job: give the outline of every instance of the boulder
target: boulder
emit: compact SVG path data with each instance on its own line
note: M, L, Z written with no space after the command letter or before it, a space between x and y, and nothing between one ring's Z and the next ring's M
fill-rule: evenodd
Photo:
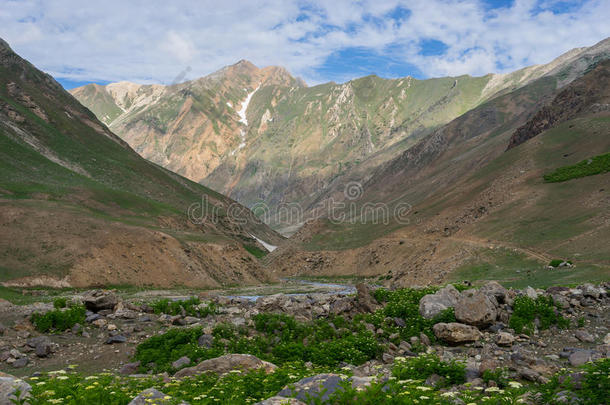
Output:
M116 335L108 338L105 343L108 344L124 343L128 340L127 339L125 336L121 335Z
M538 294L536 290L530 286L529 286L524 290L524 294L530 298L535 300L538 296Z
M506 298L509 291L501 285L495 281L490 281L481 287L479 291L491 298L495 298L496 302L502 304L506 302Z
M424 318L431 319L433 318L448 308L454 307L461 295L457 289L451 284L439 290L434 294L425 295L420 301L419 306L419 312Z
M455 323L438 323L433 326L433 330L437 338L451 344L459 344L476 341L481 338L481 334L478 329L472 326L453 322Z
M592 360L593 356L593 352L588 350L575 350L569 357L569 361L572 366L580 366Z
M22 380L8 374L0 372L0 405L9 404L20 403L25 400L30 394L31 386ZM19 397L16 396L19 391Z
M325 403L333 393L343 389L342 385L345 381L349 381L353 388L365 387L371 384L373 378L361 377L348 377L337 374L327 373L329 374L320 374L310 377L305 378L285 388L278 393L279 396L288 397L294 397L299 400L308 403L319 403L314 401L321 403Z
M119 301L117 296L113 292L100 290L88 291L83 298L83 303L87 309L93 312L98 312L102 310L113 310Z
M136 396L128 405L148 405L152 404L161 405L165 405L176 404L176 401L171 397L159 391L154 388L148 388ZM182 405L186 405L187 403L183 401L178 404Z
M479 327L485 327L491 325L497 319L497 312L496 307L489 297L482 292L478 291L467 293L461 295L454 307L456 320L462 323Z
M235 370L247 371L257 369L262 369L268 373L272 372L278 367L273 364L262 360L252 355L242 354L230 354L203 361L195 366L181 369L174 375L179 378L181 377L197 375L206 372L213 372L219 374L223 374Z

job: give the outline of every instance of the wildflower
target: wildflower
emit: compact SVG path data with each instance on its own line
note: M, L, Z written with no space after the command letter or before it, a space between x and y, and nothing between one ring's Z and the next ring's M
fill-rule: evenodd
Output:
M517 388L517 389L522 387L523 385L520 383L515 381L511 381L507 384L512 388Z
M86 387L85 386L85 390L87 390L94 389L95 387L94 385L90 385Z
M486 389L485 388L485 392L502 392L504 391L497 387L490 387Z
M87 380L97 379L98 377L94 375L90 375L92 376L88 376L84 379Z
M61 376L56 377L57 380L66 380L70 377L66 376L63 375Z
M440 395L443 397L447 397L451 398L455 396L457 393L453 391L447 391L449 392L445 392Z
M423 400L427 400L430 398L427 396L420 396L419 398Z
M425 386L417 386L416 389L423 391L427 391L432 390L432 388Z

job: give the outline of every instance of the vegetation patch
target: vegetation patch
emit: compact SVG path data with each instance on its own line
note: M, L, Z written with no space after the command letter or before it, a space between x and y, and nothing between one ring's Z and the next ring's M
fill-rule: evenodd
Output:
M204 317L217 313L217 306L212 302L203 307L201 300L195 297L192 297L186 300L177 300L173 301L168 299L163 299L156 301L151 304L153 311L157 314L180 315L184 314L191 316Z
M605 173L610 171L610 153L599 155L582 161L574 165L560 167L551 173L543 175L545 182L561 182L576 178L578 178Z
M535 321L538 320L538 329L547 329L552 325L556 325L561 328L565 328L569 327L569 320L563 317L559 312L552 298L547 296L540 296L535 299L525 296L519 296L514 299L513 311L509 323L510 327L518 333L526 333L531 335L535 328Z
M447 362L441 361L437 355L433 354L424 354L417 357L409 358L397 358L392 369L392 375L400 380L413 379L420 379L425 380L435 374L439 376L440 380L436 385L439 387L465 383L466 379L465 364L454 360Z
M84 306L80 305L76 305L64 310L65 309L57 309L44 313L34 313L31 318L32 323L39 332L44 333L51 331L58 331L62 332L73 327L77 323L84 324L86 310Z
M267 255L268 252L259 248L258 246L247 244L243 244L244 249L257 258L261 258Z

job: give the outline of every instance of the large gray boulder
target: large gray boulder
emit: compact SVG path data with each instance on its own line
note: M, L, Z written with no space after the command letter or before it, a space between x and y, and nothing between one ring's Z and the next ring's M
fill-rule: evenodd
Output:
M265 370L265 372L270 373L276 370L277 366L271 363L261 360L253 355L243 354L230 354L211 359L206 360L192 367L188 367L180 370L174 376L179 378L183 377L197 375L206 372L213 372L219 374L227 373L233 370L248 371L250 370L261 369Z
M456 320L462 323L479 327L485 327L490 325L497 319L497 310L495 305L489 297L484 293L480 291L473 291L463 292L454 307Z
M451 344L460 344L472 342L479 340L482 336L480 331L476 328L472 326L459 323L438 323L433 326L433 332L437 338Z
M277 395L283 397L294 397L299 400L309 404L320 403L326 403L331 395L337 391L343 389L342 384L346 381L350 381L352 388L365 387L371 384L373 377L349 377L337 374L327 373L304 378L296 383L292 384L280 391Z
M501 304L506 302L506 298L508 294L508 290L501 285L496 281L490 281L481 287L479 291L486 295L491 299L495 299L497 303Z
M11 405L15 403L21 403L17 401L25 400L30 394L31 386L22 380L11 375L0 372L0 405ZM17 397L18 392L19 396Z
M461 295L460 292L452 285L450 284L439 290L434 294L425 295L420 301L419 306L419 312L425 319L432 319L443 311L451 307L454 307Z

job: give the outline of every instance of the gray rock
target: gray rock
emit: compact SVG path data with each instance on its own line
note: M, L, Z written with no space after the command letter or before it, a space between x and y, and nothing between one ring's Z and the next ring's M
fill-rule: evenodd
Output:
M167 395L153 388L148 388L136 396L128 405L149 405L153 403L157 405L168 405L176 403L174 399ZM179 404L188 404L183 401Z
M460 296L459 291L452 285L450 284L439 290L434 294L425 295L420 301L419 306L419 311L420 315L427 319L432 319L443 311L451 307L454 307Z
M610 333L607 333L603 340L603 343L606 345L610 345Z
M5 373L0 372L0 404L7 404L22 403L18 401L26 400L31 390L31 386L22 380ZM17 392L19 392L19 397L17 397Z
M119 301L117 296L112 292L100 290L88 291L83 298L83 303L87 309L93 312L98 312L102 310L113 310Z
M52 347L51 343L46 341L41 341L43 342L38 343L35 348L35 353L37 357L46 357L52 353Z
M505 303L508 291L508 290L501 285L495 281L490 281L483 285L480 289L481 292L491 298L491 297L495 298L496 302L500 304Z
M179 369L191 363L190 357L184 356L171 363L174 369Z
M102 318L100 314L95 313L86 317L85 321L89 323L91 323L101 318Z
M511 334L507 332L499 332L496 337L496 343L500 346L511 346L515 340L515 337Z
M213 335L209 334L202 334L198 339L198 346L208 348L208 349L212 347L214 342L214 338Z
M369 286L363 283L359 283L356 285L357 295L357 299L358 305L362 311L371 313L375 311L379 306L379 305L375 299L372 295L371 291Z
M572 366L580 366L592 360L593 353L591 351L587 350L577 350L572 353L569 357L569 361Z
M437 338L451 344L458 344L477 341L481 338L481 334L478 329L472 326L459 323L438 323L433 326L433 330Z
M530 286L528 286L524 291L525 295L532 299L536 299L538 296L538 294L535 289Z
M582 342L588 343L592 343L596 340L595 339L588 331L584 330L580 329L582 330L577 330L575 333L575 337Z
M246 371L258 369L262 369L269 373L278 368L274 364L261 360L254 356L245 354L230 354L203 361L196 366L184 368L175 373L175 377L182 377L196 375L206 372L213 372L219 374L223 374L233 370L239 370Z
M455 316L458 321L463 323L480 327L485 327L490 325L495 322L497 315L496 307L489 297L480 291L468 293L462 294L455 305Z
M364 387L370 385L372 379L364 377L347 377L336 374L320 374L314 376L305 378L285 388L278 393L279 396L289 397L293 397L304 402L312 404L318 399L321 403L325 403L331 395L338 391L343 389L342 384L345 381L350 381L353 388Z
M27 357L21 357L17 359L12 363L12 364L14 368L22 368L26 366L29 362L29 361Z
M108 344L124 343L128 340L127 339L125 336L121 335L116 335L108 338L105 343Z
M136 374L140 365L140 361L135 361L137 362L127 363L122 366L119 371L119 374L127 375Z

